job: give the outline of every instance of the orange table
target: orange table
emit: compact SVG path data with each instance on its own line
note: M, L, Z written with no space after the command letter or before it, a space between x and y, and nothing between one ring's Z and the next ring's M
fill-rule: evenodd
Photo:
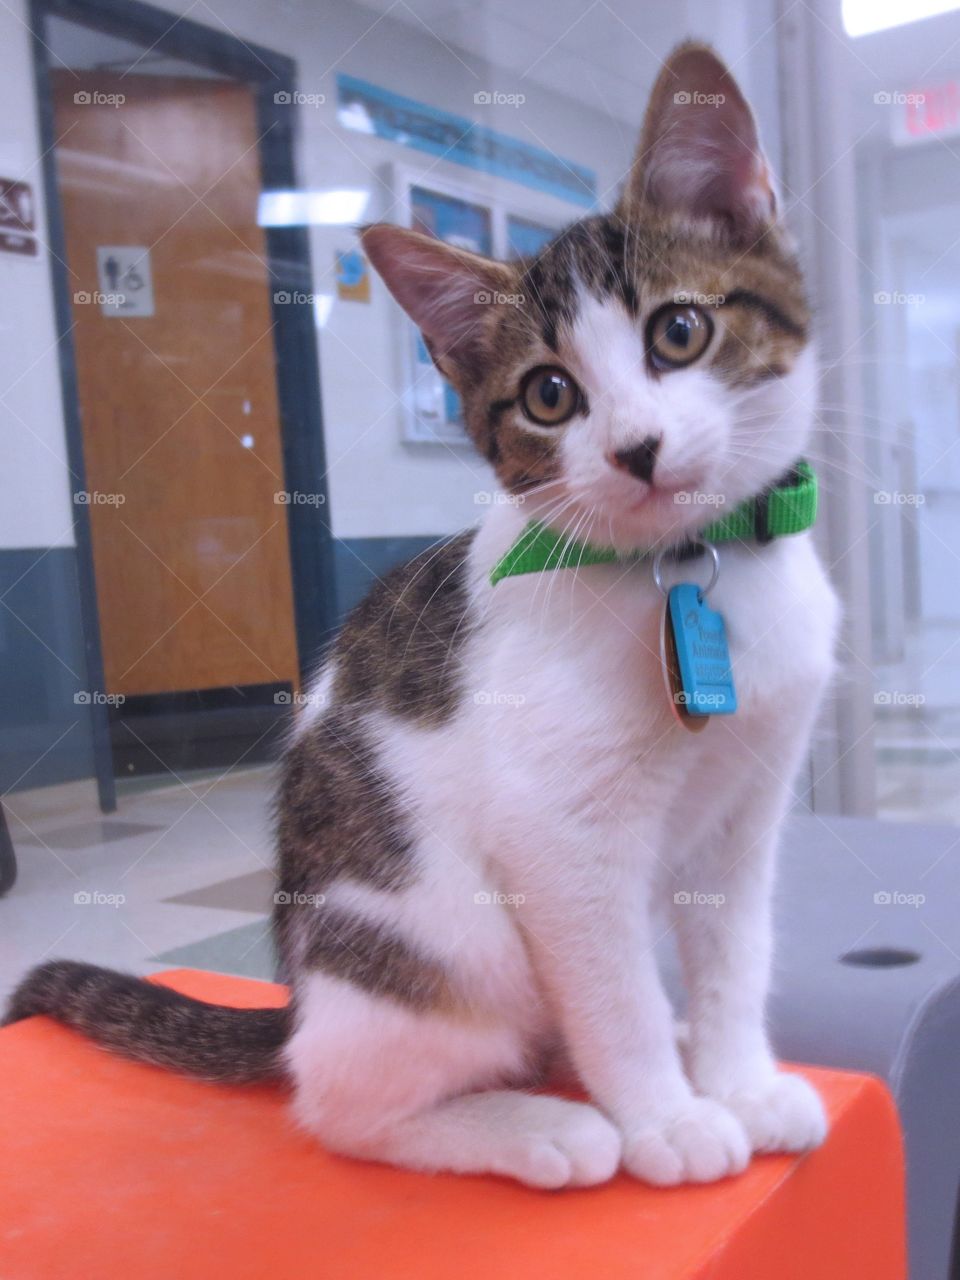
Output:
M0 1277L4 1280L300 1280L485 1280L499 1276L528 1280L695 1280L904 1280L905 1264L902 1156L897 1118L885 1086L866 1076L804 1068L826 1098L834 1127L826 1147L804 1158L757 1158L743 1176L710 1186L655 1191L622 1176L603 1188L541 1193L499 1179L419 1175L330 1156L291 1128L279 1088L208 1086L111 1057L46 1019L35 1018L0 1031ZM160 980L198 997L240 1006L283 1003L281 987L195 971L173 971Z

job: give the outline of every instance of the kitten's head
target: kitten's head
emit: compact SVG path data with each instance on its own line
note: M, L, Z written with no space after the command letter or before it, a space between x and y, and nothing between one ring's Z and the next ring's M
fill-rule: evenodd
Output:
M802 450L812 416L813 379L803 282L787 235L778 222L777 203L750 109L726 67L703 45L686 44L670 55L654 87L633 169L615 211L573 223L536 257L509 264L492 261L412 231L376 224L363 232L364 249L396 298L420 328L433 359L461 394L469 433L508 491L524 496L525 511L579 537L629 548L674 542L782 477Z

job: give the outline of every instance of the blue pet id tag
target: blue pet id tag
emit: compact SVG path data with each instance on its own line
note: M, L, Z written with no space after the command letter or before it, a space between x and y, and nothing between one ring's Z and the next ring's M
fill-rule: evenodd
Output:
M667 598L662 627L661 648L665 680L673 711L684 726L694 731L704 728L712 715L732 714L738 709L725 626L722 615L708 606L706 598L718 575L719 557L713 545L703 544L713 556L714 566L711 580L705 587L685 581L666 590L661 580L659 555L654 566L655 581Z

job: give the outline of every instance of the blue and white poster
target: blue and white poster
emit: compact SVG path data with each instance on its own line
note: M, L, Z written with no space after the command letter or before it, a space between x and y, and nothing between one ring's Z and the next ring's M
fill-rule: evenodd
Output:
M337 75L338 119L342 126L390 140L449 161L504 178L590 209L596 201L596 176L593 171L546 150L481 125L471 120L405 97L355 77L341 73Z

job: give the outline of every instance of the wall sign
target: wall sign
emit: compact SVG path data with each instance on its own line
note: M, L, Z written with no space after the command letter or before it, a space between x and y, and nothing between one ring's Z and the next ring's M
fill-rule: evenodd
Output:
M33 192L29 185L13 179L0 178L0 251L23 256L36 257L39 250L34 233L36 229L36 216Z
M366 258L360 250L338 251L335 256L337 296L340 300L365 303L369 303L371 295L369 270Z
M892 135L895 145L908 145L936 138L954 137L960 135L960 82L952 81L928 87L918 91L877 94L876 100L888 100L888 104L894 108Z
M149 248L142 246L97 246L98 297L101 313L108 317L141 317L154 315L154 299Z
M592 207L596 199L596 177L592 170L462 117L407 98L349 75L337 74L338 118L343 126L384 138L432 155L563 198L583 207Z

